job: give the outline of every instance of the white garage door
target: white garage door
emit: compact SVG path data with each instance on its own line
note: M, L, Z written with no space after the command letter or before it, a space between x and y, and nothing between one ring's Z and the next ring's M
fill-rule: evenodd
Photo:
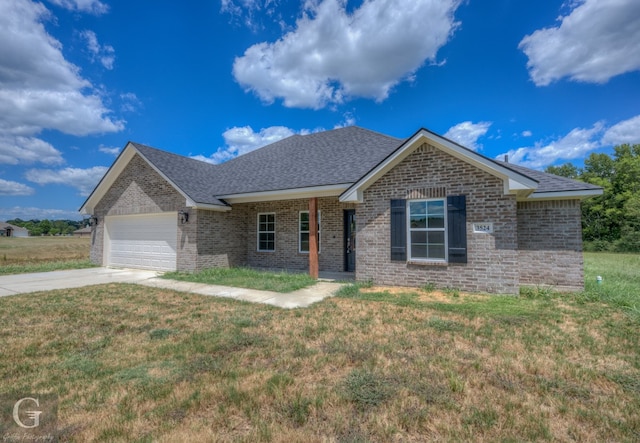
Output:
M109 266L148 269L166 271L176 270L177 244L177 212L167 213L130 216L112 216L106 217L105 242L105 263Z

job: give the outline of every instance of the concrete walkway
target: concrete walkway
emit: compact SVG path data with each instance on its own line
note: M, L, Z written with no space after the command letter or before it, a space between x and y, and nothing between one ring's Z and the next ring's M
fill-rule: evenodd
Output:
M159 273L152 271L125 269L103 268L95 268L0 276L0 297L17 294L62 289L75 288L92 285L112 283L133 283L151 287L168 289L210 296L226 297L244 301L267 304L283 308L291 308L306 307L333 295L341 285L334 282L320 281L313 286L289 293L284 293L197 283L163 279L158 277Z
M312 304L331 296L340 288L341 284L337 283L321 281L310 287L301 289L290 293L282 293L243 288L229 287L225 286L170 280L159 278L153 278L136 282L139 284L152 287L161 288L204 295L231 298L244 301L267 304L283 308L292 308L307 307Z

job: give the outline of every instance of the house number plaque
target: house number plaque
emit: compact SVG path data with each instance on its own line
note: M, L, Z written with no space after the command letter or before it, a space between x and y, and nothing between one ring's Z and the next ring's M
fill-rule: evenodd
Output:
M493 223L486 222L484 223L474 223L473 226L473 232L476 233L493 233Z

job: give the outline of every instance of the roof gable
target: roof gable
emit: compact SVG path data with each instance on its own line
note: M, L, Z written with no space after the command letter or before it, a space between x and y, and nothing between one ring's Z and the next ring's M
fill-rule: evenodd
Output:
M363 192L385 174L402 161L417 148L426 143L444 151L451 155L475 166L482 170L502 179L505 187L505 193L510 193L526 195L534 191L538 186L538 182L533 178L518 171L505 167L499 163L475 152L441 136L423 128L418 131L363 176L340 196L340 200L344 202L361 202Z
M209 186L208 178L212 173L214 166L209 164L129 141L125 147L95 188L80 208L81 213L92 214L95 207L103 197L135 155L138 155L178 192L185 197L185 206L222 210L230 210L229 206L215 197Z

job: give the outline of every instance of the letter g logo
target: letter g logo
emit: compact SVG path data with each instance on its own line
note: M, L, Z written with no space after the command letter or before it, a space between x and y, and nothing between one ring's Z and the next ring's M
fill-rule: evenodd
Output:
M25 425L20 419L19 414L20 407L22 403L28 400L33 402L39 408L39 400L30 397L26 397L19 400L15 404L13 410L13 418L17 425L23 428L28 429L34 428L39 426L39 419L42 411L37 411L28 410L30 411L25 411L28 418L33 420L33 424L29 425Z

